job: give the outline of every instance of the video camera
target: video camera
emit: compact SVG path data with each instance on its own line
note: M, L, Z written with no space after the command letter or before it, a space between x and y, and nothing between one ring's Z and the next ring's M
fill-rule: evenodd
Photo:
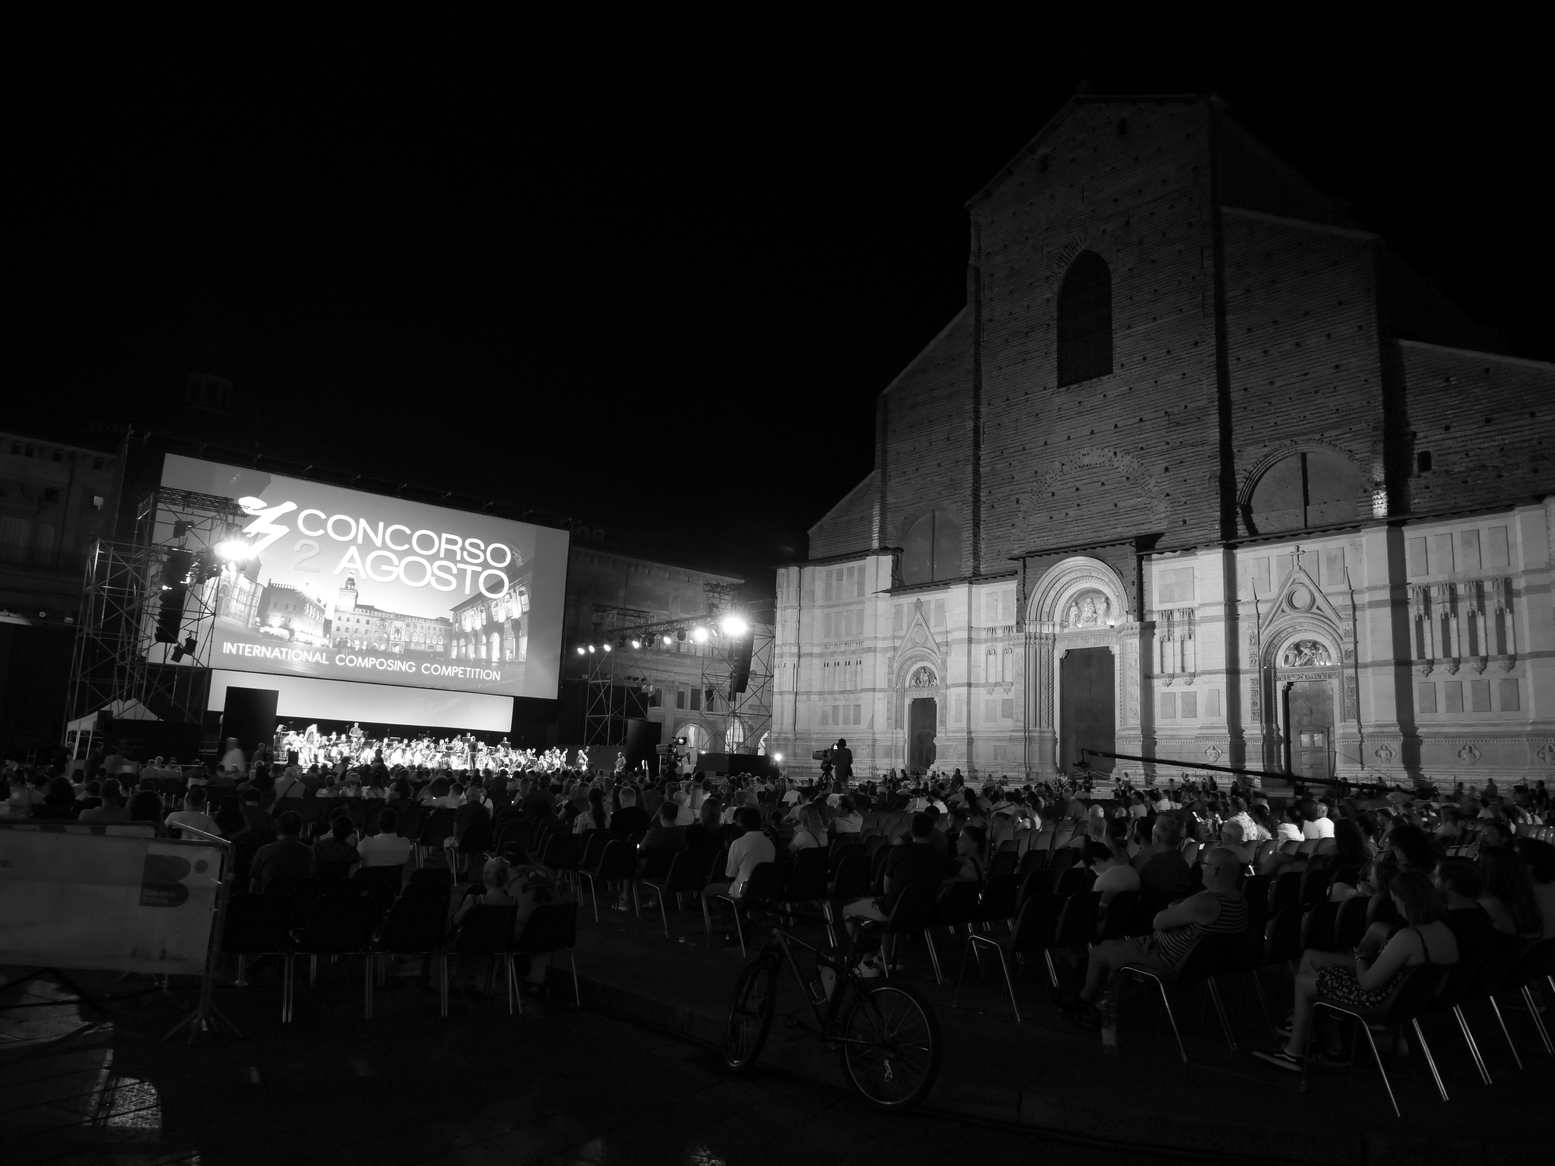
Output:
M819 761L827 761L831 760L832 754L832 749L828 748L826 749L816 750L812 752L812 759Z

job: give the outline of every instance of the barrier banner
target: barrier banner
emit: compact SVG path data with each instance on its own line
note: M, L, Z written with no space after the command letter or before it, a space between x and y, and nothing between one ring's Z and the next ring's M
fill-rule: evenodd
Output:
M207 843L5 827L0 830L0 964L203 976L218 903L223 857L221 847Z

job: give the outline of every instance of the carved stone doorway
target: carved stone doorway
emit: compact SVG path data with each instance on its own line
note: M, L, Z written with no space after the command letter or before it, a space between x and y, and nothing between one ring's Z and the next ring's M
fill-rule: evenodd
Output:
M1060 663L1059 769L1067 770L1080 762L1082 748L1108 752L1116 752L1116 722L1114 652L1108 647L1071 648L1063 653ZM1090 766L1098 772L1111 772L1115 765L1113 758L1090 758Z
M909 702L908 765L911 770L926 771L934 764L937 754L935 741L937 725L937 701L933 698L915 698Z
M1333 732L1335 727L1333 682L1328 680L1305 680L1290 684L1285 688L1286 703L1288 770L1294 776L1317 779L1332 778L1334 770Z

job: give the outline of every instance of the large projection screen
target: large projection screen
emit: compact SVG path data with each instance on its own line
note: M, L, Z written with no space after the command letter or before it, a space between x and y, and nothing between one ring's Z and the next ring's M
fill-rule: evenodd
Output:
M568 532L175 455L166 456L161 485L234 499L247 517L237 535L250 552L247 558L227 562L207 586L216 588L213 640L207 657L212 668L549 700L557 697L568 546ZM158 543L176 542L175 531L156 531Z

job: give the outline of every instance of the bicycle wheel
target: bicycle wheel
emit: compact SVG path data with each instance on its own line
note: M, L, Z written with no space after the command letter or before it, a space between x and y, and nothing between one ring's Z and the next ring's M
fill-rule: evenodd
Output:
M932 1086L939 1070L942 1049L938 1025L931 1007L916 990L906 984L890 981L861 986L848 1002L838 1025L843 1072L854 1089L869 1103L885 1111L905 1109L920 1101Z
M748 965L737 982L726 1027L724 1050L725 1063L733 1071L743 1070L755 1062L765 1044L775 1011L778 968L772 960L762 955Z

